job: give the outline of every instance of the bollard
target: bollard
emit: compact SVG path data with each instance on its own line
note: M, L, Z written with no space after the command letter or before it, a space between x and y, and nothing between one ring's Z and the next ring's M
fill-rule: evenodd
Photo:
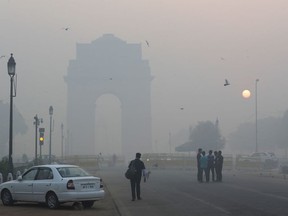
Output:
M3 183L3 176L1 172L0 175L0 184Z
M8 181L12 181L13 180L13 176L12 173L8 173L7 180Z
M21 177L21 173L19 169L16 173L16 178L17 180L20 175Z

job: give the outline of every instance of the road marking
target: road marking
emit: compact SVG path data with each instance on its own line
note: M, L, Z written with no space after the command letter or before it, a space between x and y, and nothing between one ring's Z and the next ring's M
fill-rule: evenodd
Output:
M208 206L218 210L228 215L232 214L231 213L225 209L219 206L215 205L210 202L208 202L202 199L192 196L190 195L192 194L182 193L180 194L183 195L183 194L190 199L192 199L201 203Z
M276 195L268 193L261 192L253 189L248 189L243 187L232 185L226 185L228 186L236 189L243 190L244 190L248 192L256 193L260 195L264 195L270 197L280 199L286 201L288 201L288 198L283 196Z

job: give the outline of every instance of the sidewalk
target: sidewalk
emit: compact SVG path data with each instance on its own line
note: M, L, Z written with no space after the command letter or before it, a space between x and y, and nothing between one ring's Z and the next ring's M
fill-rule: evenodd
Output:
M115 202L110 191L109 190L109 186L107 186L104 182L105 197L104 199L96 202L95 203L93 208L95 208L97 216L121 216L121 215Z
M103 180L104 185L105 183L105 188L104 188L107 193L107 197L105 199L109 202L114 202L114 208L115 216L129 216L136 215L136 211L138 216L145 216L147 213L147 207L149 207L145 198L147 191L146 187L147 187L146 183L141 183L141 189L143 196L144 200L132 202L131 199L132 199L131 194L130 181L124 177L124 173L127 167L119 167L115 168L104 169L97 172Z

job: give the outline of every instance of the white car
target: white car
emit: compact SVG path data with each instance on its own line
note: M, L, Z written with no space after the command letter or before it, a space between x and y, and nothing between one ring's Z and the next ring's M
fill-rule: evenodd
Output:
M257 152L255 153L254 153L250 156L242 156L240 159L240 161L255 163L259 163L263 164L264 167L269 168L277 167L279 162L279 160L275 155L274 153L268 152Z
M80 167L72 165L41 165L32 167L22 175L17 178L17 180L10 181L0 184L0 192L3 205L13 205L13 203L19 201L45 203L51 209L57 208L61 203L72 202L82 202L83 207L87 208L91 208L96 201L104 198L105 193L101 179L90 175Z
M278 160L274 153L266 152L256 152L258 153L254 153L249 157L253 160L254 158L254 160L258 160L263 163L272 162L278 162Z

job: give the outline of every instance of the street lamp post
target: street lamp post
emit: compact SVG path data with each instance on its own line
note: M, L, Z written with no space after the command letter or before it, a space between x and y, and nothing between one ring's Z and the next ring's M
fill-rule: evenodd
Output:
M257 85L259 81L259 79L256 79L255 82L255 144L256 144L255 148L255 152L258 152L258 118L257 113L258 115L257 111L258 112L257 95Z
M51 105L49 108L50 122L50 131L49 146L49 164L51 164L51 150L52 136L52 122L53 108Z
M61 156L62 162L64 158L62 157L64 157L63 150L64 135L64 126L62 122L61 125Z
M172 151L171 152L172 147L171 136L171 132L169 130L169 152L171 157Z
M15 89L15 94L13 94L13 86L14 78L16 70L16 63L13 57L13 55L12 53L7 64L8 74L10 77L10 109L9 132L9 166L8 171L13 174L13 162L12 158L13 148L13 97L16 97L16 91Z
M43 119L41 118L40 120L37 115L37 113L34 118L35 122L34 120L35 130L35 162L34 162L36 166L38 163L37 152L38 136L38 125L39 127L40 123L43 123ZM41 146L40 147L41 149ZM40 155L41 157L41 154Z

